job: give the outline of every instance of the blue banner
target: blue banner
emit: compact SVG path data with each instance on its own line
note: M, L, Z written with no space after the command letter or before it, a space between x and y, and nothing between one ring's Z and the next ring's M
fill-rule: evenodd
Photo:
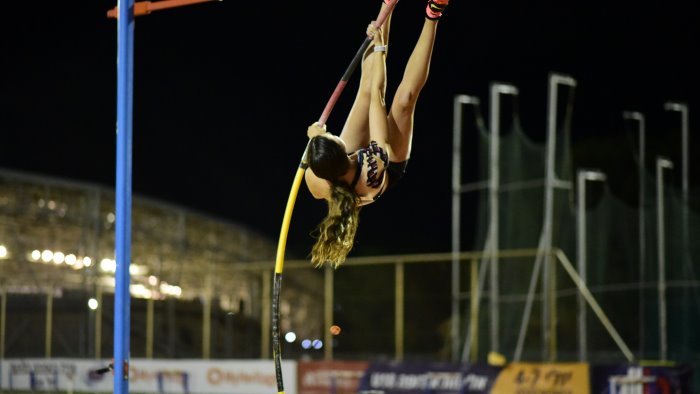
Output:
M375 362L370 365L360 382L359 391L381 391L387 394L466 394L489 393L494 382L499 373L501 368L484 365L470 365L446 363L383 363Z

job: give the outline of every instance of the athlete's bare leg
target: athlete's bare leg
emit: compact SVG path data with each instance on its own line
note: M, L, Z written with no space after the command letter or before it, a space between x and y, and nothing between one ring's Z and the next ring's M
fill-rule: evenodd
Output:
M414 113L418 97L428 78L432 53L438 21L426 18L419 38L406 66L402 80L394 96L388 116L389 136L389 142L393 150L392 162L399 162L407 160L410 156L413 132Z
M357 94L354 102L342 131L340 137L345 142L347 153L351 153L368 145L370 140L369 131L369 114L371 95L371 76L373 53L373 47L371 44L364 56L361 68L361 77ZM386 19L381 29L384 44L388 44L391 16L391 12ZM382 3L382 11L387 5Z

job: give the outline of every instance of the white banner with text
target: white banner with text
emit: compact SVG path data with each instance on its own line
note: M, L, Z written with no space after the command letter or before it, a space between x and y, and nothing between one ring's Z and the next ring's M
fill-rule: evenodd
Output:
M268 394L277 391L274 362L270 360L163 360L131 359L129 366L129 391L141 393L242 394ZM113 392L114 371L98 372L110 365L108 360L60 359L5 359L0 361L0 387L4 390L97 392ZM285 394L296 394L297 380L297 361L283 361L282 366Z

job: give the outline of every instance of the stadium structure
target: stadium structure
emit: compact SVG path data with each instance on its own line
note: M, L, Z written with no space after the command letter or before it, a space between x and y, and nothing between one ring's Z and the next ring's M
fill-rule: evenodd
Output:
M108 357L112 353L114 270L114 190L103 186L2 169L0 173L0 286L2 293L2 320L1 355L7 358L30 357ZM132 312L132 353L134 357L201 357L256 358L266 351L260 339L269 336L267 326L269 305L264 305L265 291L270 286L263 268L269 268L275 252L275 243L241 225L227 222L162 201L137 196L133 198L131 282ZM297 309L315 308L317 304L303 301L318 287L316 276L309 271L288 282L283 302L282 322L290 327L295 316L302 316ZM296 315L292 315L289 303L295 303ZM300 333L319 336L318 332Z

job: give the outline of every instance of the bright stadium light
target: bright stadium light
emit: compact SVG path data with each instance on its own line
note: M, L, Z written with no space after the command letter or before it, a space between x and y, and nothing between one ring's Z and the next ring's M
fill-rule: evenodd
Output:
M99 305L98 301L94 298L90 298L88 301L88 306L91 310L95 310L97 309Z
M63 263L65 259L65 257L64 253L60 252L55 252L52 259L54 263L58 265Z
M0 258L4 258L3 259L7 257L8 253L7 249L4 245L0 245Z
M104 258L100 263L100 269L105 272L116 272L116 262L113 260L106 258Z
M41 254L41 258L43 262L48 263L52 261L53 257L53 252L50 250L44 250Z
M73 254L69 254L65 256L65 263L68 265L72 266L76 263L77 259L75 255Z
M31 253L30 257L32 261L38 261L41 257L41 251L37 250L33 250Z
M92 261L90 257L86 256L82 259L82 265L86 267L90 267L92 265Z
M285 340L289 343L293 343L296 339L297 338L295 333L293 332L289 332L285 334Z
M143 265L134 264L130 264L129 269L131 275L136 276L141 276L145 275L148 271L148 267Z
M149 299L152 298L152 291L141 284L132 284L130 287L130 292L132 296L139 298Z
M182 295L182 290L180 286L172 285L171 285L166 282L161 282L160 287L161 294L162 293L166 295L178 297Z

